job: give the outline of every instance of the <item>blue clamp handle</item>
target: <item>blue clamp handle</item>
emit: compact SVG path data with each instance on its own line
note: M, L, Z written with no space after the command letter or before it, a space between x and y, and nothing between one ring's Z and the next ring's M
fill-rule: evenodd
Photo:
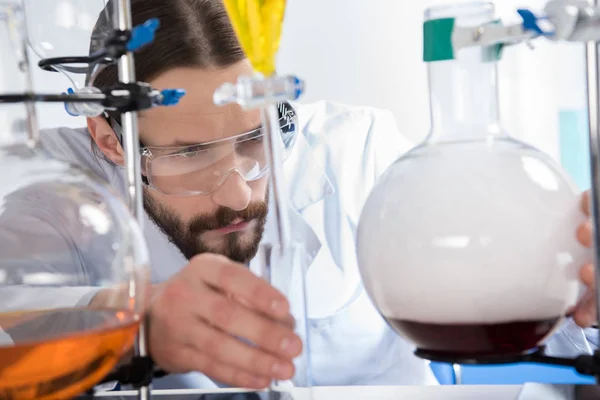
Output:
M517 12L523 20L523 28L527 31L533 31L542 36L551 36L555 33L553 32L544 31L537 22L540 20L547 20L547 18L545 17L540 18L536 16L533 12L527 9L518 9Z
M136 51L146 45L151 43L154 39L156 30L159 28L160 24L159 20L155 18L146 21L144 24L134 27L131 32L131 37L128 42L126 47L128 51Z
M302 95L303 91L303 85L300 84L302 83L301 81L298 77L294 77L294 82L296 86L295 96L294 100L296 100Z
M166 89L161 91L162 99L159 105L168 106L172 106L178 104L180 99L187 93L184 89Z
M65 101L64 105L66 112L71 116L73 116L76 117L80 115L76 114L75 114L69 109L67 101L66 103ZM68 88L66 93L63 92L62 94L74 94L74 90L72 88Z

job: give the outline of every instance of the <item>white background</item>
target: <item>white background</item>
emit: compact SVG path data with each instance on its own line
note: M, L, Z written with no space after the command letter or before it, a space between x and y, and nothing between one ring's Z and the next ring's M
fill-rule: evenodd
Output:
M456 2L445 0L288 0L284 31L278 61L279 73L294 73L307 81L307 90L301 101L306 102L327 99L350 104L390 109L395 114L400 131L415 143L423 139L429 128L428 96L425 64L421 61L422 47L422 22L424 9L432 5ZM583 45L561 45L540 41L534 51L523 45L506 49L500 67L501 110L504 123L509 133L534 145L558 160L558 111L566 108L585 109ZM84 123L81 119L67 116L60 107L41 106L40 111L42 127L63 125L76 126ZM35 70L36 88L46 91L64 91L70 84L61 75ZM87 48L87 38L73 27L72 34L50 36L58 49ZM544 0L498 0L498 15L514 17L516 7L543 8ZM52 15L51 10L39 8L30 19L47 23L49 17L56 21L58 14ZM90 4L90 15L95 17L102 0L76 0L74 4ZM82 19L84 25L90 23L89 15ZM54 5L61 1L51 0Z
M449 0L370 0L366 1L346 0L290 0L278 66L281 73L295 73L307 80L307 91L302 101L330 99L353 104L373 106L393 110L402 133L414 141L422 140L429 128L429 117L426 66L421 60L423 11L431 5L457 3ZM509 133L538 147L558 160L558 110L568 108L578 109L585 108L583 45L557 44L540 41L533 52L525 45L506 49L499 67L502 119ZM495 3L500 17L515 17L515 10L520 7L542 9L546 2L541 0L499 0Z

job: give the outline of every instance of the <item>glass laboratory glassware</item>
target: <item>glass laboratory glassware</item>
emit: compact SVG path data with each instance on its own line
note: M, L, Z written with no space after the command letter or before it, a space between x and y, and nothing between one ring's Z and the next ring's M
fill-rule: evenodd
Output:
M100 47L97 43L104 43L113 31L109 29L96 31L92 36L93 28L103 12L107 21L110 7L105 7L109 0L22 0L28 20L28 43L33 52L35 63L47 58L62 58L69 63L61 64L53 64L52 70L60 72L65 78L65 92L69 86L74 89L82 89L85 85L85 74L90 66L86 63L73 63L73 57L89 56L90 50L90 42L94 48ZM97 64L97 71L105 65ZM37 73L46 74L42 70L36 69Z
M281 245L265 242L260 245L256 255L250 264L251 271L269 281L271 285L285 295L290 304L290 312L295 322L295 333L303 340L303 348L301 354L294 359L295 375L289 382L281 381L274 381L271 390L284 390L289 385L300 388L310 388L312 381L312 372L311 368L308 329L307 323L308 319L306 297L306 276L309 265L306 249L302 243L294 242L282 251Z
M225 83L216 90L214 96L215 104L224 106L236 104L245 109L260 108L264 137L265 152L269 168L269 200L270 210L266 225L267 239L262 242L257 255L250 265L251 270L268 281L285 295L290 302L292 315L296 322L295 331L303 340L302 354L295 359L295 374L290 382L273 381L270 389L273 393L285 391L287 384L305 388L305 396L312 399L309 330L307 322L306 283L306 273L308 269L308 259L303 245L294 240L290 231L288 189L283 174L284 148L279 120L281 103L297 99L303 91L303 81L293 76L277 76L275 63L281 35L286 5L286 0L225 0L224 5L238 39L254 70L254 76L241 76L236 83ZM297 120L293 120L293 127L297 129Z
M71 398L91 388L113 369L133 345L143 311L144 292L149 281L147 248L141 230L123 202L106 182L60 159L69 149L53 131L38 131L35 103L0 103L0 259L0 398L45 400ZM25 14L17 2L0 1L0 95L31 93L32 89L26 46Z
M553 160L533 147L513 139L505 133L499 118L496 69L501 47L472 47L453 52L450 26L478 26L495 20L493 3L474 2L452 6L443 6L426 10L424 28L424 59L428 64L432 128L425 141L395 161L383 175L366 202L359 224L357 249L360 269L367 290L379 311L395 330L428 354L448 358L470 357L483 358L521 354L537 348L561 323L582 293L577 271L592 255L576 241L576 228L585 219L579 208L580 198L575 185Z

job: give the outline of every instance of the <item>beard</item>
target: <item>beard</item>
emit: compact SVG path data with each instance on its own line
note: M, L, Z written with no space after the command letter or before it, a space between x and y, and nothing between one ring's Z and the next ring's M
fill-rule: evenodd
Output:
M144 208L151 219L188 260L201 253L214 253L223 255L234 261L241 263L247 263L256 255L264 231L268 210L267 202L251 202L245 210L237 211L224 207L220 207L212 214L199 214L193 217L189 222L185 223L176 212L154 200L148 193L144 193ZM251 232L234 232L224 235L222 243L217 246L212 246L202 240L201 235L205 232L226 227L239 218L248 222L254 220L256 225Z

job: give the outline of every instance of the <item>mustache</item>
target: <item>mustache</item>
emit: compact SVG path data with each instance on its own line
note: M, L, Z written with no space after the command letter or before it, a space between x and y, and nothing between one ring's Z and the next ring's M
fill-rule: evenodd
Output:
M257 202L249 204L244 210L237 211L224 207L220 207L212 214L205 214L194 217L189 223L189 227L190 233L197 234L207 231L223 228L233 223L233 221L240 219L245 222L255 219L261 220L267 217L268 209L267 202Z

